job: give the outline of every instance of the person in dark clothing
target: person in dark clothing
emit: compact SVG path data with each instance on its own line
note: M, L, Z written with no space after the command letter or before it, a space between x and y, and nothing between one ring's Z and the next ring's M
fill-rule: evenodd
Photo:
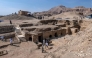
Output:
M12 24L12 21L10 19L10 24Z

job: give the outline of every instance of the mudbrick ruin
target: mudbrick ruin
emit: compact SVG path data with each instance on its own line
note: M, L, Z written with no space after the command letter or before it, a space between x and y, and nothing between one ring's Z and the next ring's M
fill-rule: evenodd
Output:
M50 39L48 40L55 38L55 37L64 36L67 34L71 35L76 33L80 31L81 30L85 29L87 27L85 25L83 26L80 25L85 24L85 21L81 20L42 20L40 21L36 24L28 23L26 23L28 22L19 24L13 25L14 24L10 25L11 24L7 25L1 25L0 28L0 36L3 35L4 36L6 40L11 37L13 37L13 38L17 36L17 39L14 40L23 41L29 41L38 42L42 42L43 39ZM90 22L89 20L88 24Z
M38 21L38 22L34 24L26 22L24 22L17 24L6 24L8 25L4 24L0 25L0 36L4 36L4 40L5 38L6 42L9 42L9 38L14 38L13 41L13 43L25 42L30 41L35 43L39 42L37 43L42 43L43 39L47 39L50 40L54 39L58 37L63 37L67 35L71 35L76 34L76 33L85 29L86 29L87 26L92 23L92 21L86 20L42 20ZM2 45L0 48L1 48L4 46ZM2 54L1 52L0 54Z

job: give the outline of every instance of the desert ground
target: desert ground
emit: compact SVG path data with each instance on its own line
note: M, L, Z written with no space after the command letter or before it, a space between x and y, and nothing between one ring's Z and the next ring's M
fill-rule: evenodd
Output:
M92 38L91 33L92 35L91 31L92 33L92 27L91 29L92 24L90 24L85 30L81 31L80 31L77 33L72 35L68 35L54 38L52 41L53 46L48 46L53 48L51 49L47 49L47 51L46 49L47 53L42 53L41 47L40 49L37 49L37 45L34 43L30 41L26 42L23 42L19 44L16 44L13 46L7 44L9 44L9 42L4 42L0 41L0 46L4 45L8 45L9 46L1 48L0 49L1 50L7 50L8 52L8 54L3 56L0 56L0 58L69 58L67 57L72 58L91 58L92 56L92 41L91 36ZM30 22L35 23L33 22L37 22L40 20L24 20L21 22ZM22 21L20 20L13 20L11 21L15 23L15 22L19 23ZM9 22L9 20L5 20L2 24L4 23L8 24Z

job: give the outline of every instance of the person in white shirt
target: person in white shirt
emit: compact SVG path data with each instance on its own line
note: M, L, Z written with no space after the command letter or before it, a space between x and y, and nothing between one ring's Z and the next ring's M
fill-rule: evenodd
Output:
M4 41L4 36L1 36L1 40Z
M10 40L10 44L13 45L12 41L13 43L13 41L11 37Z
M43 39L43 47L45 44L45 39Z
M46 47L44 48L48 48L48 41L47 38L45 43Z

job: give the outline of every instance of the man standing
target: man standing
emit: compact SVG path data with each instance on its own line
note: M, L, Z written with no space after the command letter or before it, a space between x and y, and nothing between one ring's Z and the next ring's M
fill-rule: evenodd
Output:
M45 39L43 39L43 47L45 44Z
M44 46L42 44L42 53L44 53Z
M1 40L4 41L4 36L1 36Z
M12 24L12 21L10 19L10 24Z
M46 42L45 45L46 45L45 49L48 48L48 40L46 38Z
M43 39L42 46L42 54L44 51L45 39Z

